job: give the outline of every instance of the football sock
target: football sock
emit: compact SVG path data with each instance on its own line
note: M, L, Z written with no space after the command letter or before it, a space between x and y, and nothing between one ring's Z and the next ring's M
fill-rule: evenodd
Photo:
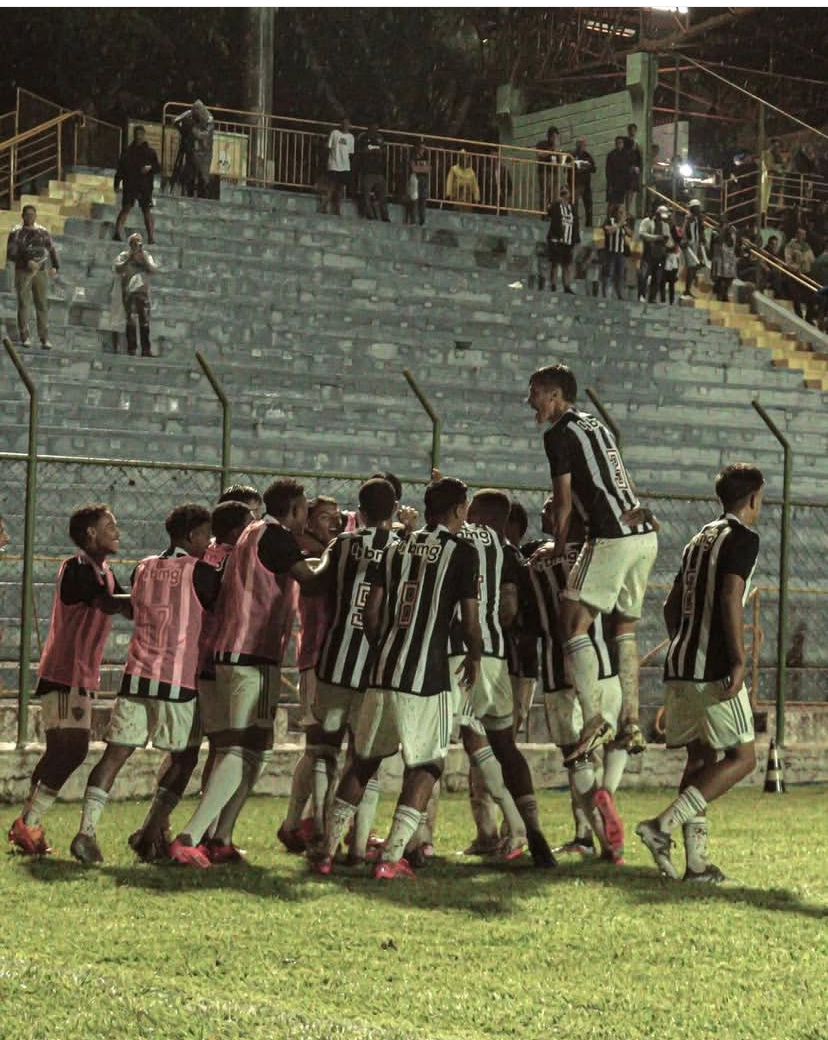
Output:
M528 794L519 797L517 800L517 807L526 828L537 831L540 830L540 825L537 801L534 794Z
M402 858L405 848L419 826L421 817L421 812L412 807L404 805L398 805L394 815L392 828L383 850L382 857L383 862L396 863Z
M708 803L698 789L689 785L670 806L656 818L661 831L669 833L695 816L704 814Z
M305 807L313 790L315 757L308 748L302 756L296 766L293 775L287 813L283 824L287 830L295 830L300 824Z
M597 654L589 636L584 634L568 640L563 647L566 666L571 681L576 690L585 723L600 714L601 692L599 681L599 664Z
M442 784L439 779L434 785L430 798L423 816L420 828L422 843L433 844L436 825L437 814L442 790Z
M338 753L337 749L331 746L319 745L308 749L314 754L313 793L314 819L317 832L321 834L324 830L326 809L330 790L335 781Z
M39 826L43 817L53 804L57 797L59 792L54 790L39 782L32 789L23 812L23 819L25 824L32 827Z
M95 787L87 787L84 798L80 831L84 835L94 838L99 820L108 800L109 792Z
M238 818L262 771L265 763L265 757L271 753L253 751L244 749L242 753L243 768L241 781L235 792L220 813L212 835L208 833L208 836L213 837L222 845L229 846L233 844L233 831Z
M146 817L142 825L142 830L147 830L168 818L178 805L180 798L178 794L163 787L158 787Z
M495 812L495 804L484 783L479 769L472 758L470 764L468 780L469 786L469 795L471 812L476 826L478 839L486 841L495 841L498 835L497 820Z
M195 845L200 843L210 824L221 812L234 795L242 780L244 772L244 750L239 747L231 747L217 752L215 766L195 812L181 832L192 840Z
M575 837L582 840L591 839L592 835L592 830L589 819L587 815L576 799L575 795L572 796L572 809L575 825Z
M628 760L628 752L622 748L609 748L605 746L604 751L603 772L601 786L613 794L617 791Z
M687 868L696 873L704 871L709 865L709 824L706 815L698 814L683 823L683 835L686 854Z
M351 848L352 855L361 859L365 858L367 851L367 843L373 827L376 811L380 795L380 788L379 779L375 776L369 780L361 801L357 809Z
M326 821L325 842L325 851L328 856L333 857L342 841L356 813L357 806L336 797Z
M486 745L473 753L471 757L473 762L479 771L483 782L495 803L500 807L512 835L517 836L524 833L523 819L514 799L505 786L501 767L490 746Z
M617 657L619 679L622 691L622 707L621 716L622 724L627 719L637 720L639 715L639 660L637 640L635 632L629 632L616 637L615 642Z

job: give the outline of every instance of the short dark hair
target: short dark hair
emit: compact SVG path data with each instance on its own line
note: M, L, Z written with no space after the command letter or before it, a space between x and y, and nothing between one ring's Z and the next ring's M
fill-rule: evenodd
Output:
M552 134L556 134L560 135L560 132L557 126L551 125L553 126L548 127L547 134L548 135Z
M401 482L397 476L390 472L378 472L373 474L372 474L370 479L378 478L386 480L393 487L397 501L401 501L402 497L402 486Z
M397 493L391 482L386 479L380 478L371 478L361 485L358 496L359 507L369 526L374 526L391 518L395 504L398 500Z
M213 509L211 517L211 531L217 542L223 542L228 535L239 527L248 525L253 514L249 507L240 501L232 500L227 500L220 503Z
M617 135L614 140L615 144L617 144L620 140L623 144L624 143L626 139L624 135Z
M145 127L142 125L137 125L133 127L133 136L140 132L142 133L146 133Z
M763 475L759 468L747 463L735 463L726 467L718 474L715 484L715 491L725 510L729 510L737 506L750 496L758 491L765 483Z
M21 215L25 215L26 212L30 210L36 213L37 211L36 207L32 204L27 204L22 207Z
M264 492L263 499L268 514L277 519L285 517L289 514L293 502L305 494L305 487L292 478L286 478L273 481Z
M338 508L338 503L336 499L330 496L322 495L318 495L309 502L308 509L308 514L310 518L315 511L324 505L331 505Z
M231 501L236 502L244 502L251 500L262 503L262 496L258 489L250 485L236 484L232 484L225 489L221 494L218 500L218 504Z
M468 486L459 479L446 477L433 482L426 488L424 499L426 519L427 523L433 523L446 517L453 508L462 504L467 500Z
M627 128L628 132L633 129L637 130L638 129L637 124L633 123L627 124Z
M503 491L489 488L485 488L476 492L472 499L472 506L478 507L487 519L483 522L490 522L491 526L502 529L508 521L511 507L511 501L509 495Z
M522 539L528 529L529 524L527 511L521 503L516 500L512 500L509 515L508 522L516 526L520 533Z
M530 378L530 385L535 384L548 389L556 388L561 390L564 400L570 403L574 403L577 397L577 380L568 365L561 363L540 368L534 372Z
M179 541L188 539L195 528L211 522L211 513L205 506L193 503L186 503L173 509L165 520L165 527L171 541Z
M86 505L74 511L71 515L69 521L69 536L72 542L80 548L85 550L88 544L87 533L88 528L96 525L107 512L111 512L110 506L100 503Z

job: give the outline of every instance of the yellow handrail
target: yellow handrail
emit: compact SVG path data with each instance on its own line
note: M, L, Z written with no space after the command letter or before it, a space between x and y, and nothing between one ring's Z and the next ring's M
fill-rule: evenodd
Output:
M0 152L12 149L29 140L57 127L74 118L84 118L84 113L80 110L72 110L64 113L38 126L22 132L4 142L0 142Z

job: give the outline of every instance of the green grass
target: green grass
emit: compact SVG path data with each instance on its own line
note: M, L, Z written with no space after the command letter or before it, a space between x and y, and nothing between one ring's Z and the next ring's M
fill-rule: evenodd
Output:
M710 814L715 861L740 882L719 888L696 888L661 880L634 835L624 868L569 862L556 872L492 868L454 855L471 835L467 804L459 795L443 799L437 848L445 857L411 882L384 884L343 874L327 880L308 876L303 860L275 851L273 834L285 804L258 797L243 816L238 837L250 855L247 869L218 868L208 874L136 864L124 841L146 811L142 804L114 804L106 811L99 836L108 862L100 868L81 868L66 852L78 819L77 806L58 806L48 818L48 834L58 853L48 860L29 862L18 856L0 857L3 937L0 946L0 1038L11 1040L91 1040L115 1038L218 1040L452 1040L522 1038L582 1040L742 1040L825 1040L828 1036L828 900L825 789L808 788L779 797L742 789L725 798ZM629 828L664 804L667 792L627 793L619 797ZM541 806L550 837L563 841L571 827L564 795L545 794ZM387 820L391 802L384 801L380 813Z

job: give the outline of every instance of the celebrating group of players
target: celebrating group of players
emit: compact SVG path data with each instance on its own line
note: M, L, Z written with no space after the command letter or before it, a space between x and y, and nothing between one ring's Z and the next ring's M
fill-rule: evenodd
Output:
M480 490L469 502L465 483L435 473L424 498L424 526L416 530L416 511L401 506L402 488L393 474L378 474L361 485L357 513L341 515L336 501L323 495L309 503L295 480L276 480L261 496L253 487L231 486L213 511L187 503L167 517L168 549L137 564L127 595L107 563L120 547L116 518L104 504L75 511L68 530L79 552L60 567L49 636L41 658L37 689L47 746L33 773L29 797L9 833L10 843L29 856L48 853L43 817L88 753L94 693L113 613L133 619L133 633L102 756L89 775L79 829L70 851L82 863L102 862L97 827L117 775L134 750L151 744L168 752L147 817L128 842L140 858L203 869L245 861L232 836L239 815L272 753L283 660L299 613L297 663L306 742L278 838L289 852L306 853L313 872L330 875L342 851L350 866L370 863L376 878L409 877L432 856L439 781L452 739L462 741L470 763L469 787L477 833L467 852L513 862L528 852L538 868L557 863L541 826L530 769L515 740L540 680L550 732L567 765L576 835L557 851L580 852L623 864L624 828L614 797L629 756L647 748L638 723L639 664L636 629L657 550L657 520L638 502L613 437L596 418L576 408L577 382L566 365L552 365L531 375L528 402L541 426L553 484L541 518L546 540L523 544L529 522L523 508L499 490ZM744 681L743 606L756 560L763 477L755 467L737 463L719 474L716 489L725 513L690 540L664 610L670 643L665 669L667 744L688 749L679 795L658 817L639 823L637 831L664 876L680 877L671 855L674 831L682 827L686 853L685 880L719 882L725 875L709 861L706 807L754 766L752 713ZM382 842L372 832L381 762L400 751L405 768L389 836ZM210 747L195 811L173 839L169 820L193 774L205 734ZM340 775L340 755L347 736L347 755Z

